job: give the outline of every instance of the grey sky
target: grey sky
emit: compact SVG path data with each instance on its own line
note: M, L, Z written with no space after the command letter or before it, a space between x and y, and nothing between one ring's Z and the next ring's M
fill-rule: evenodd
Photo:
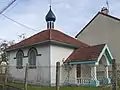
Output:
M17 21L28 26L37 30L37 31L30 30L20 26L13 22L5 18L1 15L0 16L0 30L1 30L0 34L0 38L10 40L17 40L19 35L23 33L25 33L27 37L28 37L42 30L46 29L46 27L45 16L49 9L49 0L17 0L17 2L12 5L9 9L4 12L4 14ZM55 28L69 35L74 36L86 25L99 10L104 6L106 6L105 2L107 1L105 0L52 0L52 9L55 14L57 18L57 19L55 23ZM120 4L120 0L108 0L109 2L110 10L110 14L114 16L120 17L120 10L119 12ZM12 0L0 0L0 9L2 9L6 5Z

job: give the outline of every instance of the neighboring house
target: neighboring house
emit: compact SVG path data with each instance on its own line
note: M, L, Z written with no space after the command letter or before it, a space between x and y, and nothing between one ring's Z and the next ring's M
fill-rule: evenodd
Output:
M100 86L101 83L105 81L107 84L111 82L108 72L109 72L108 67L111 63L111 61L113 58L111 54L109 49L106 44L102 44L98 45L90 46L82 42L77 40L74 38L54 29L54 23L56 19L55 16L50 7L50 9L47 15L46 14L47 29L40 32L14 45L10 46L7 50L8 54L9 66L9 73L12 77L16 79L20 79L24 80L24 74L25 70L24 66L25 66L27 62L29 64L28 81L32 81L32 83L36 83L37 85L36 81L39 81L39 84L46 85L55 85L56 79L56 62L60 61L60 67L61 65L60 72L60 83L61 85L68 84L87 85L96 86ZM104 73L103 77L105 78L100 79L98 73L101 71L105 72ZM103 65L102 69L98 70L97 66L101 66L99 65ZM42 75L41 74L40 78L36 78L39 71ZM41 66L40 67L40 68L37 67Z
M120 64L120 54L119 56L120 48L120 41L119 43L120 39L119 40L120 36L120 19L113 16L109 15L109 12L107 8L102 8L101 12L98 12L90 22L76 35L76 38L81 41L83 41L88 44L90 45L94 45L99 44L106 43L110 49L112 54L113 54L113 56L116 60L117 64Z

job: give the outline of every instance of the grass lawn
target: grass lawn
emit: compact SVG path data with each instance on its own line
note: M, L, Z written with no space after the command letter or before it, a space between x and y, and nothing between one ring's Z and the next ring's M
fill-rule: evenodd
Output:
M59 90L111 90L111 88L105 87L107 88L103 87L89 87L85 86L87 87L83 86L64 86L59 88L61 89ZM28 85L28 90L55 90L55 87L39 86L36 86ZM24 85L23 87L23 84L15 83L8 83L7 85L13 86L19 88L23 89ZM119 90L119 89L118 88L118 90Z
M97 88L99 87L94 88L96 87L79 87L81 86L77 87L73 87L63 86L65 87L60 87L60 90L110 90L110 88L99 88L101 87ZM28 90L55 90L55 87L29 87Z

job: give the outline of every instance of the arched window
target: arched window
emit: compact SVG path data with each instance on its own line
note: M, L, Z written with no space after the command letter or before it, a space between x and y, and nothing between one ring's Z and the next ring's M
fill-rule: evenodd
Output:
M32 68L36 68L36 58L37 52L35 48L31 48L28 53L28 57L29 67Z
M16 55L16 67L19 69L23 68L23 58L24 54L22 50L19 50Z

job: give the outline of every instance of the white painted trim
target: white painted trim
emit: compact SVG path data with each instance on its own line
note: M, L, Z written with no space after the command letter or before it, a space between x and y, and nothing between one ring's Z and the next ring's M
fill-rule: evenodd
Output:
M103 49L98 58L96 63L94 64L97 65L98 65L100 60L102 57L105 51L106 47L106 44Z
M109 66L105 66L105 77L108 78L109 78L108 67Z
M111 53L109 48L107 47L109 46L106 47L112 59L114 59Z
M110 63L105 53L104 54L104 55L107 61L107 65L110 65Z
M97 75L96 70L97 72L96 65L95 65L91 67L91 79L93 80L97 80Z
M113 59L113 58L112 54L111 54L109 49L107 45L108 44L106 44L103 49L98 58L96 63L94 64L97 65L98 65L100 60L104 54L105 56L107 56L103 53L105 53L106 48L107 49L109 54L110 54L111 58ZM108 63L109 61L107 58ZM111 63L107 64L109 65Z

